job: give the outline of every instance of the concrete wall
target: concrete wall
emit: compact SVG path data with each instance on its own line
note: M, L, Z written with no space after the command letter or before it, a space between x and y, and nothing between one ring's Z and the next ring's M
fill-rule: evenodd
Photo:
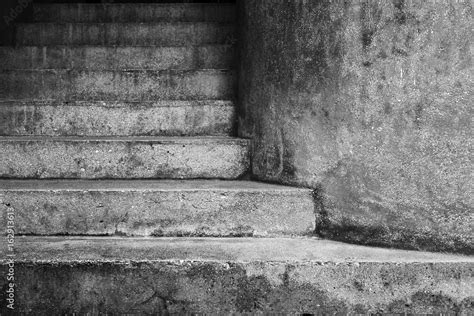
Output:
M474 252L473 226L474 222L472 168L473 135L472 130L474 80L472 58L473 10L471 1L378 1L240 0L240 75L239 80L240 136L254 138L253 173L256 179L314 188L318 215L316 234L326 237L351 242L385 246L470 253Z
M15 23L19 22L31 17L32 13L32 6L33 0L2 0L0 3L0 46L9 45L14 45Z

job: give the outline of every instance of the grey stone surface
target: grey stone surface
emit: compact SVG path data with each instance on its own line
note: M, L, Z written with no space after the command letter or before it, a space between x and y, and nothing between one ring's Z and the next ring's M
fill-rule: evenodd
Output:
M51 312L78 313L186 313L225 314L231 313L338 314L400 313L419 314L469 314L473 312L474 282L474 267L472 257L454 256L439 254L371 248L312 239L183 239L61 238L16 237L15 281L19 285L16 292L17 310L39 314ZM2 271L7 272L7 261L2 258ZM0 284L4 289L6 280L2 277ZM2 243L2 253L7 247Z
M239 97L240 103L239 134L254 139L252 161L253 173L260 179L311 187L316 189L321 222L317 223L320 235L335 239L368 244L445 251L474 252L474 228L472 164L473 140L472 128L474 79L472 52L472 2L466 1L332 1L262 1L242 0L240 8L240 62Z
M130 102L98 101L94 102L80 101L73 102L35 101L19 101L0 101L0 135L4 136L25 135L74 136L172 136L229 135L233 133L235 118L235 107L232 101L166 101Z
M234 179L243 175L249 167L249 149L248 140L222 137L77 137L0 137L0 177L7 178L56 178L85 178L92 179L111 178L115 179L160 178L211 178Z
M165 71L145 70L115 71L99 70L54 70L6 70L0 71L0 98L7 99L59 100L74 101L78 100L113 101L189 100L226 99L231 99L234 95L234 79L232 71L210 69L186 71L176 70Z
M231 41L227 44L221 45L191 46L173 47L142 46L138 47L127 46L38 46L0 47L0 69L78 69L111 70L149 69L154 70L181 69L185 70L194 69L229 69L233 67L234 49Z
M206 44L224 44L234 37L234 25L230 23L198 22L163 22L161 23L22 23L17 25L16 36L16 44L29 46L54 45L105 45L134 46L148 45L167 46L201 45Z
M314 208L311 190L244 181L190 180L185 181L173 180L146 181L142 180L128 181L89 181L5 180L0 182L0 209L2 213L0 224L7 227L7 213L15 212L15 230L17 234L38 235L118 235L141 236L256 236L308 235L313 232L315 223Z
M34 13L34 20L37 22L147 22L168 21L191 22L211 21L220 22L230 22L235 20L235 4L213 3L168 3L164 4L150 3L104 3L100 4L88 3L78 3L44 4L36 3L33 5Z

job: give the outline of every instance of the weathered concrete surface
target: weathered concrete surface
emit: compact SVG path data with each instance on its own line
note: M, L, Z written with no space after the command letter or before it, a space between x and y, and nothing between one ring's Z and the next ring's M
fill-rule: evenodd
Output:
M18 23L16 33L16 44L29 46L54 45L104 45L139 46L143 45L172 46L215 44L220 44L228 42L230 38L234 38L234 25L230 23L198 22L164 22L160 23Z
M164 71L142 70L125 71L65 70L6 70L0 71L0 98L7 99L63 100L95 100L99 101L114 100L134 101L157 100L196 100L219 99L232 99L234 94L234 77L231 71L209 69L211 70L196 70L184 71L176 70Z
M0 135L4 136L25 135L75 136L187 136L214 135L229 135L233 133L235 117L235 107L232 101L210 101L169 101L129 102L96 102L78 101L74 102L6 101L0 101Z
M234 49L230 42L226 45L189 46L179 47L166 47L144 46L139 47L85 46L66 47L62 46L32 46L10 47L0 47L0 69L78 69L111 70L149 69L156 70L181 69L185 70L194 69L229 69L233 67Z
M216 22L230 22L235 20L235 4L209 3L168 3L164 4L150 3L109 3L93 4L94 3L42 4L37 3L33 5L34 13L34 20L38 22L147 22L169 21L190 22L199 22L203 21Z
M315 223L314 208L311 190L244 181L193 180L126 181L108 180L96 181L0 180L0 210L2 214L0 224L7 228L8 213L15 212L15 234L40 235L108 235L151 236L270 236L308 235L313 232Z
M57 313L172 313L196 313L215 314L242 313L295 314L307 313L318 314L366 314L373 313L456 314L467 315L474 312L474 263L472 257L451 256L436 254L379 249L347 245L326 241L305 239L158 239L82 238L26 238L16 237L15 242L16 256L14 265L16 286L15 301L17 310L40 315L53 311ZM6 280L2 277L0 284L2 302L6 299ZM7 261L2 259L2 272L7 273ZM7 253L6 243L2 243L2 252ZM6 312L4 303L1 311Z
M259 179L309 186L315 188L321 217L316 230L322 236L353 242L410 248L474 253L474 228L472 165L473 138L472 129L474 78L472 59L472 1L302 1L241 0L240 5L240 77L239 81L240 117L240 136L254 138L252 163L255 176Z
M210 178L233 179L240 177L246 172L249 166L249 151L248 140L223 137L116 137L111 138L91 137L84 138L78 137L0 137L0 178L31 178L40 179L53 178L57 179L76 178L101 179L106 178L120 179L137 178Z

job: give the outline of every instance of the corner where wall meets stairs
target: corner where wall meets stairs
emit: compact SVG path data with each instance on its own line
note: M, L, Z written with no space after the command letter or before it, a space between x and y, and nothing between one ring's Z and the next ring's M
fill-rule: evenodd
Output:
M473 261L471 257L364 247L321 240L313 236L316 220L312 190L251 181L251 139L236 138L236 111L235 49L238 24L234 3L223 1L210 3L132 2L84 3L65 1L61 3L33 2L32 15L16 24L15 45L0 47L0 223L8 234L1 244L0 314L54 315L59 314L164 314L203 313L207 314L256 313L312 314L455 312L474 312Z

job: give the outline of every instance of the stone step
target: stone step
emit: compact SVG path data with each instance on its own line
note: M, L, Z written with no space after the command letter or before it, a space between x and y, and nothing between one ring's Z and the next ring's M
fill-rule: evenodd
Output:
M153 46L134 47L130 46L75 46L71 47L61 46L38 46L0 47L0 70L11 69L80 69L103 70L135 70L139 69L164 70L179 69L183 70L196 69L229 69L233 67L234 49L232 45L210 45L204 46L167 47Z
M234 77L232 71L216 70L164 71L145 70L119 71L65 70L2 70L0 74L0 99L65 100L88 100L105 101L109 100L138 101L171 100L199 100L222 99L232 99L234 92Z
M182 46L216 44L231 44L234 40L234 25L226 23L204 22L164 22L160 23L18 23L16 33L16 44L23 46L66 45L107 45L130 46L146 46L150 45L163 46Z
M235 118L235 108L232 101L210 100L206 101L164 101L130 102L77 101L73 102L35 101L0 101L0 136L15 136L26 135L37 136L41 135L54 136L206 136L229 135L233 133Z
M312 234L315 224L314 207L311 190L246 181L198 180L27 180L0 180L0 209L3 215L10 211L15 211L15 229L17 234L40 235L117 235L140 236L275 236ZM1 217L2 227L6 227L5 217Z
M79 178L88 179L130 179L167 178L171 179L206 178L234 179L240 177L249 169L249 141L242 139L223 137L82 137L0 137L0 178L35 179L44 178L65 179Z
M165 4L147 3L107 3L99 4L85 3L53 4L37 4L33 4L34 20L38 22L158 22L199 22L203 21L212 22L235 22L236 12L235 4L187 3L169 3Z
M0 278L0 288L7 292L12 284L16 312L33 311L38 315L48 314L52 309L58 314L156 314L160 315L189 314L224 315L233 314L300 315L304 314L321 315L419 314L468 315L474 313L474 257L365 247L309 238L127 238L111 237L16 237L0 244L3 255L0 262L1 273L6 277ZM7 303L1 305L1 314L8 314ZM14 250L14 258L10 256L9 244ZM12 282L7 279L9 272L15 278Z

